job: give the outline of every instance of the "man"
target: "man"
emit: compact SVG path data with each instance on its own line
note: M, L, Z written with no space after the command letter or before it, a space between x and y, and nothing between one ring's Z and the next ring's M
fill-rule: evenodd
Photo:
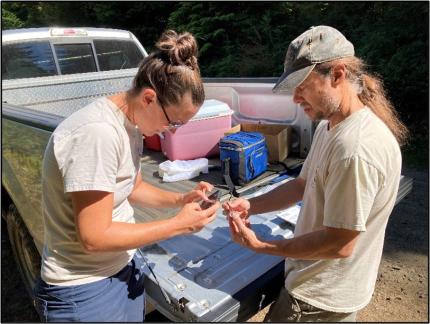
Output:
M299 321L355 321L357 312L368 304L372 296L382 253L385 228L397 194L401 169L401 154L399 146L407 137L407 129L397 118L390 102L386 99L381 81L364 70L364 63L354 55L354 47L338 30L327 26L317 26L309 29L290 43L286 56L284 72L274 87L274 92L292 94L294 100L312 120L321 120L314 135L313 144L299 176L267 194L249 200L239 199L222 205L229 216L230 229L234 241L257 252L286 257L285 268L285 285L266 316L265 321L274 322ZM252 230L248 219L250 215L288 208L302 199L303 203L292 239L264 241L259 239Z

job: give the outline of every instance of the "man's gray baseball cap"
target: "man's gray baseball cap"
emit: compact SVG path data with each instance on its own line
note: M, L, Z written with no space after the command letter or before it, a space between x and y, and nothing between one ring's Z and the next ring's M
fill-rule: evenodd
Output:
M273 92L278 93L283 93L292 94L295 88L301 84L307 77L318 63L330 61L341 58L354 56L354 46L346 39L344 35L334 28L327 26L317 26L311 28L299 36L291 42L288 48L284 64L284 72L278 80L276 84L273 88Z

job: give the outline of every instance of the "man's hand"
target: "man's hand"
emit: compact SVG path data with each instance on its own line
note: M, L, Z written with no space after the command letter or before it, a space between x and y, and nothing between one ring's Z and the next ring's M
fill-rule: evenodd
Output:
M241 218L245 220L249 217L250 202L247 200L243 198L238 198L237 200L225 202L222 206L224 210L224 214L228 216L233 213Z
M257 237L255 233L252 229L248 219L243 219L235 212L231 212L228 218L231 236L233 241L243 246L254 250L258 249L261 245L261 241Z

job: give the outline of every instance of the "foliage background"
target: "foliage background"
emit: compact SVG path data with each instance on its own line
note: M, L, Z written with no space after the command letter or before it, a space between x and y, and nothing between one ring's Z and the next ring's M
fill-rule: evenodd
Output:
M200 64L203 77L277 77L282 73L284 57L290 41L313 25L330 25L341 31L355 46L356 54L367 62L371 71L379 75L384 79L388 94L411 132L411 140L404 153L411 163L428 164L429 72L428 48L429 30L429 5L428 1L416 2L276 2L187 2L129 2L125 1L103 2L3 2L2 6L2 29L56 26L82 26L126 29L132 31L149 52L163 30L170 28L180 31L191 31L196 37L200 47Z

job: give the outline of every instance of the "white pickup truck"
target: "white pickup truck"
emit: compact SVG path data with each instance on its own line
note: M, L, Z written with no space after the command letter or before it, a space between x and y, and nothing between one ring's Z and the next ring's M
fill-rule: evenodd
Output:
M91 28L38 28L21 30L4 31L2 37L2 199L1 207L2 217L6 220L9 236L19 270L30 294L40 267L40 257L43 245L43 222L41 212L41 163L45 147L51 133L64 118L98 97L129 89L139 61L148 54L137 39L129 31ZM283 282L283 258L256 254L231 242L227 221L220 211L216 220L200 232L192 235L178 237L141 248L158 279L147 269L146 285L147 298L151 305L172 321L244 321L270 302ZM204 79L206 99L216 99L227 103L233 111L233 124L242 123L284 124L292 126L293 132L290 156L283 162L291 168L300 165L309 150L315 126L289 96L273 94L271 90L276 80L272 78L230 79L209 79ZM166 184L156 174L159 164L166 159L163 154L144 149L141 168L144 181L176 191L190 190L200 180L209 181L222 191L224 201L229 195L218 167L195 179ZM294 222L285 221L287 210L252 217L253 228L261 237L284 238L293 236ZM289 179L279 175L279 166L267 172L255 182L241 188L237 187L237 192L247 197L267 191ZM176 210L161 210L135 207L136 219L141 222L170 217ZM412 189L412 180L402 176L397 203ZM210 164L219 165L219 161L215 158L210 160Z

